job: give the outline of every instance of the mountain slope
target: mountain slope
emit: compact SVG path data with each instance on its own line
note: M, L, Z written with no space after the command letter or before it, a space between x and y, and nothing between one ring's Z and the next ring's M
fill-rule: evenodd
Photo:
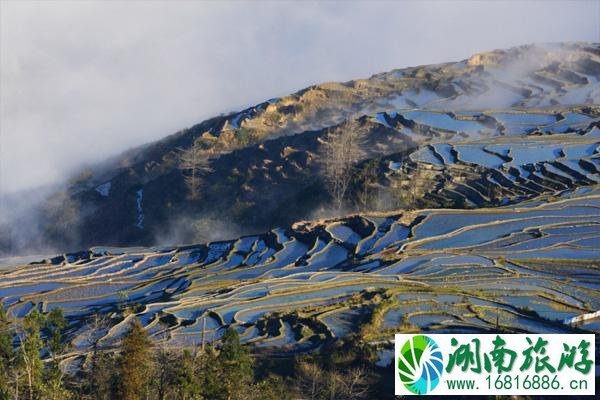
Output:
M599 332L598 320L585 320L576 326L571 319L600 309L600 84L600 44L566 44L522 47L476 55L465 61L391 71L364 80L318 85L280 99L274 99L238 113L217 117L95 167L35 211L40 217L39 231L34 236L34 225L23 223L29 246L36 240L68 250L45 260L0 269L0 303L13 317L23 317L35 309L45 312L61 307L67 319L66 340L71 344L62 364L75 369L89 358L90 337L98 337L101 350L113 351L132 319L138 318L152 336L179 348L218 340L231 325L254 352L285 357L314 350L343 338L357 338L377 347L381 367L390 361L393 332ZM12 225L3 245L6 252L22 249L15 240L20 226ZM200 196L193 198L189 180L201 176ZM94 315L105 316L107 325L92 333ZM331 171L344 177L334 182Z
M61 250L101 245L149 245L157 241L188 241L209 240L235 233L252 233L322 214L335 215L323 176L322 144L331 128L356 118L367 139L360 165L375 169L376 177L369 205L361 204L360 209L433 206L467 207L484 204L496 204L595 181L584 175L597 173L593 162L569 158L567 164L577 163L587 172L573 171L574 178L562 178L544 167L542 174L555 174L543 184L535 174L527 175L529 164L514 165L507 159L502 171L489 171L484 179L476 178L482 167L460 160L442 169L426 160L429 144L447 142L448 147L459 141L509 136L518 144L522 135L548 133L589 132L598 121L600 62L599 45L582 43L526 46L476 55L465 61L396 70L355 81L317 85L279 99L273 99L237 113L214 118L159 141L128 152L73 179L69 188L53 196L35 215L39 215L39 229L24 243L18 240L20 229L14 223L0 241L0 247L6 253L18 252L31 243L49 243ZM179 168L182 149L188 149L198 143L213 172L206 174L200 198L191 200L184 181L187 173ZM402 183L415 178L431 183L412 195L409 203L396 195L406 189ZM359 167L343 211L358 209L356 196L362 185ZM398 162L404 160L399 183L389 180L397 171ZM518 115L503 119L500 110Z
M146 249L122 249L97 247L85 252L66 255L0 273L0 298L10 314L21 318L34 308L46 311L61 307L70 323L67 335L73 349L64 362L79 364L89 349L90 325L85 322L97 312L109 317L109 326L101 332L100 348L109 349L116 345L133 317L138 318L153 337L168 337L169 344L181 347L219 339L228 325L240 331L242 341L264 350L281 353L312 350L327 342L356 332L369 341L385 341L397 331L485 332L500 328L509 332L575 332L582 329L597 330L597 322L575 328L561 321L600 308L599 279L600 187L596 186L566 193L557 198L539 197L516 206L470 210L432 210L357 215L340 219L299 223L295 226L232 240L199 245Z

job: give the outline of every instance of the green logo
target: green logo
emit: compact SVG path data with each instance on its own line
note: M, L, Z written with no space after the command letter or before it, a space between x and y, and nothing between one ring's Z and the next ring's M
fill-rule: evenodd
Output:
M398 367L400 380L409 391L415 394L426 394L433 390L438 384L443 370L443 356L436 342L424 335L417 335L406 341L402 347L398 359Z

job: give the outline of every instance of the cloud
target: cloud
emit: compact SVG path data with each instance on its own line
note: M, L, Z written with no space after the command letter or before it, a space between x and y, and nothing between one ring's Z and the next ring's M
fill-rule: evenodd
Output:
M85 163L96 162L134 146L155 140L224 111L237 109L323 81L352 79L399 67L463 59L476 52L535 42L599 40L600 28L597 18L600 8L599 2L513 2L461 1L431 2L114 2L1 2L0 24L0 194L58 182Z

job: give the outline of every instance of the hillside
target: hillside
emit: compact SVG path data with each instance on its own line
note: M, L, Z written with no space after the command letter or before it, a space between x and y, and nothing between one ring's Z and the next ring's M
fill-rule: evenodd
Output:
M600 111L600 46L595 43L531 45L479 54L458 62L399 69L350 82L318 84L285 97L273 99L236 113L213 118L154 143L134 149L74 177L68 188L51 196L44 205L28 212L28 216L2 228L0 251L6 254L24 252L44 246L65 251L97 245L129 246L206 241L259 232L313 217L342 215L348 212L430 207L468 208L514 203L530 197L597 183L596 142ZM350 125L361 131L361 148L342 207L333 207L324 169L323 144L331 133ZM197 147L206 161L198 196L191 197L186 182L191 172L181 165L181 153ZM545 149L532 158L529 149L540 146ZM416 190L407 190L411 182L420 182ZM32 229L32 214L37 228Z
M597 320L578 327L563 324L563 320L600 309L599 256L600 218L600 187L596 185L556 197L536 198L516 206L470 210L427 210L407 212L363 214L334 220L308 222L234 240L179 247L124 249L99 247L16 268L0 274L2 302L12 316L23 317L34 308L46 313L60 306L69 322L66 335L71 349L63 364L77 367L90 347L89 335L102 334L98 344L106 350L116 346L133 318L138 318L156 340L167 335L169 344L176 347L197 345L202 340L217 341L229 325L240 333L242 342L252 344L258 351L282 354L313 350L327 342L355 334L379 345L379 358L385 366L391 351L390 335L395 332L486 332L490 331L571 333L583 330L598 331ZM110 323L103 332L93 332L89 321L96 313L108 316Z
M463 61L395 70L355 81L317 85L233 114L216 117L83 171L43 204L1 228L0 251L6 255L51 249L53 255L32 260L31 256L0 261L0 305L8 317L0 316L5 327L45 340L56 338L49 329L21 328L22 321L52 317L60 323L53 367L71 376L90 369L98 359L116 360L131 326L160 345L158 350L195 350L180 357L204 353L204 344L213 343L224 355L228 336L238 338L259 366L248 374L279 374L291 379L301 360L327 360L329 374L341 365L346 368L358 360L385 393L393 351L393 333L600 333L600 321L594 316L600 303L600 43L525 46L479 54Z

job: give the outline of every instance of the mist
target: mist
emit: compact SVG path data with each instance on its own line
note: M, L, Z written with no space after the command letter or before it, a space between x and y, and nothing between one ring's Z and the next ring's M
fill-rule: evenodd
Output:
M317 3L249 2L29 2L1 2L0 34L0 195L61 182L84 164L96 162L134 146L149 142L223 112L238 109L324 81L349 80L400 67L464 59L477 52L535 42L599 40L600 2L550 2L346 2Z

